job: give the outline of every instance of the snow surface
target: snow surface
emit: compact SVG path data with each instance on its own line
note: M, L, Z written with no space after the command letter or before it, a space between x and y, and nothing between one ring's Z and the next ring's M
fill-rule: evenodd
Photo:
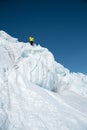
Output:
M28 43L24 43L20 42L15 38L12 37L5 32L4 31L0 31L0 130L87 130L87 75L85 75L81 73L77 73L71 72L63 66L55 61L54 57L50 51L46 48L44 48L39 45L32 46Z

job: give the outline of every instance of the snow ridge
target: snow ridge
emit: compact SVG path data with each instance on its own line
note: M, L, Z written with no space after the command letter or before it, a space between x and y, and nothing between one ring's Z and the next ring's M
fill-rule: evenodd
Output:
M24 43L20 42L15 38L12 37L5 32L4 31L0 31L0 130L55 130L59 130L57 129L64 130L87 130L87 108L86 110L87 104L87 76L81 73L77 73L71 72L66 68L62 65L56 62L54 57L52 53L46 48L42 47L39 45L32 46L28 43Z

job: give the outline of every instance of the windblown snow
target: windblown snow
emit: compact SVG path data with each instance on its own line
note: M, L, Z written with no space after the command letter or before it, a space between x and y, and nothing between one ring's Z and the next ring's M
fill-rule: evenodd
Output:
M55 61L54 57L50 51L46 48L44 48L39 45L32 46L28 43L19 42L17 39L12 37L5 32L4 31L0 31L0 130L87 130L87 75L85 75L81 73L77 73L71 72L63 66Z

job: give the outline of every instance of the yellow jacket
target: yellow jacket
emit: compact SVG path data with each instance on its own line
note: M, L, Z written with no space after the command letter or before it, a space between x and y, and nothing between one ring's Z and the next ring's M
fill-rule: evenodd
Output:
M34 38L35 37L31 36L29 38L30 41L34 42Z

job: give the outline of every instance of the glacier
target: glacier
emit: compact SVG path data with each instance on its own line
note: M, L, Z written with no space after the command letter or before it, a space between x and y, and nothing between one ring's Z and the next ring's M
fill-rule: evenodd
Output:
M52 53L46 48L42 47L39 45L31 46L29 43L19 42L17 38L14 38L5 32L4 31L0 31L0 130L56 130L87 130L87 75L81 74L83 73L78 73L72 72L59 63L55 61L55 59Z

